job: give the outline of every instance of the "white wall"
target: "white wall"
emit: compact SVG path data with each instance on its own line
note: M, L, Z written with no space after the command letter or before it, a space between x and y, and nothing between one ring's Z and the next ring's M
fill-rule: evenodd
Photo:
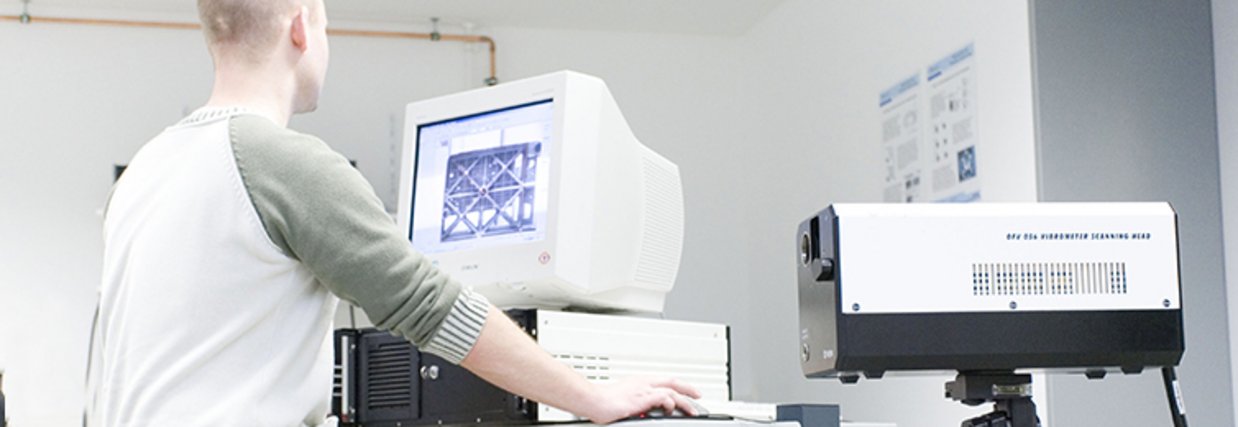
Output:
M879 92L970 42L975 42L979 90L979 172L985 200L1036 200L1027 7L1023 2L958 1L912 2L831 2L795 0L784 3L744 38L745 124L745 188L736 201L745 207L745 251L750 267L754 335L756 387L761 401L840 402L844 418L897 422L900 427L956 425L962 420L991 409L966 407L941 396L946 376L893 377L846 386L832 380L805 380L799 370L794 231L800 222L834 202L881 202L884 176L878 101Z
M1230 368L1233 396L1238 396L1238 353L1233 345L1238 342L1238 317L1232 310L1238 306L1238 119L1238 63L1238 0L1213 0L1211 4L1213 24L1217 122L1221 185L1222 219L1224 246L1225 277L1228 306L1231 310L1228 323L1229 329ZM1238 405L1235 405L1234 419L1238 421Z

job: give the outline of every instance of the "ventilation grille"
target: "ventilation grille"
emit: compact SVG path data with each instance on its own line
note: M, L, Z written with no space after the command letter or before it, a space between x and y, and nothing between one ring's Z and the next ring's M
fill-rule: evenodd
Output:
M610 357L601 356L574 354L553 354L552 357L571 367L578 373L584 376L589 380L594 381L603 381L611 379Z
M1093 262L1091 263L981 263L972 265L972 290L974 296L1071 295L1127 294L1127 276L1125 262Z
M333 383L332 394L333 398L339 399L343 397L343 367L340 363L333 364Z
M682 184L677 171L646 157L642 159L643 191L643 222L640 251L634 277L636 281L668 288L673 285L678 271L683 241L683 231L684 217Z
M413 347L406 342L398 343L394 342L380 344L368 354L369 359L366 386L368 401L368 409L372 410L376 409L399 408L407 407L413 404L412 388L413 368Z

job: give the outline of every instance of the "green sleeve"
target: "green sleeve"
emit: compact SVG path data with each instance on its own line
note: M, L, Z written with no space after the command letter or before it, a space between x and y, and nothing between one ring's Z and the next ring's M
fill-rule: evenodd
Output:
M341 298L361 307L379 328L390 330L407 338L420 348L457 363L466 356L477 339L489 308L484 298L463 288L414 250L387 214L372 188L344 157L332 150L321 140L280 127L260 116L242 115L231 118L230 136L238 170L260 219L271 241L287 255L302 262L324 286Z

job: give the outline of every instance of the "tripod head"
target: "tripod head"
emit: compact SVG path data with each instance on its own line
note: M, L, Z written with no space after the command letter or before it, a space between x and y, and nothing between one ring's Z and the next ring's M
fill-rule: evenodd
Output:
M945 386L946 397L970 406L977 406L990 402L994 403L994 411L987 414L964 421L961 427L1039 427L1040 423L1036 413L1036 408L1031 397L1031 374L1016 374L1012 371L966 371L959 373L954 381L947 382Z

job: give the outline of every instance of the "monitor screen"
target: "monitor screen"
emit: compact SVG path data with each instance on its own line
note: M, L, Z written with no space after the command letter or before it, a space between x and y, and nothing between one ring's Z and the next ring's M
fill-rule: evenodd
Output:
M543 100L526 104L420 125L417 130L415 170L413 176L412 213L409 232L412 245L420 252L429 254L539 241L546 237L552 129L554 117L554 100Z

